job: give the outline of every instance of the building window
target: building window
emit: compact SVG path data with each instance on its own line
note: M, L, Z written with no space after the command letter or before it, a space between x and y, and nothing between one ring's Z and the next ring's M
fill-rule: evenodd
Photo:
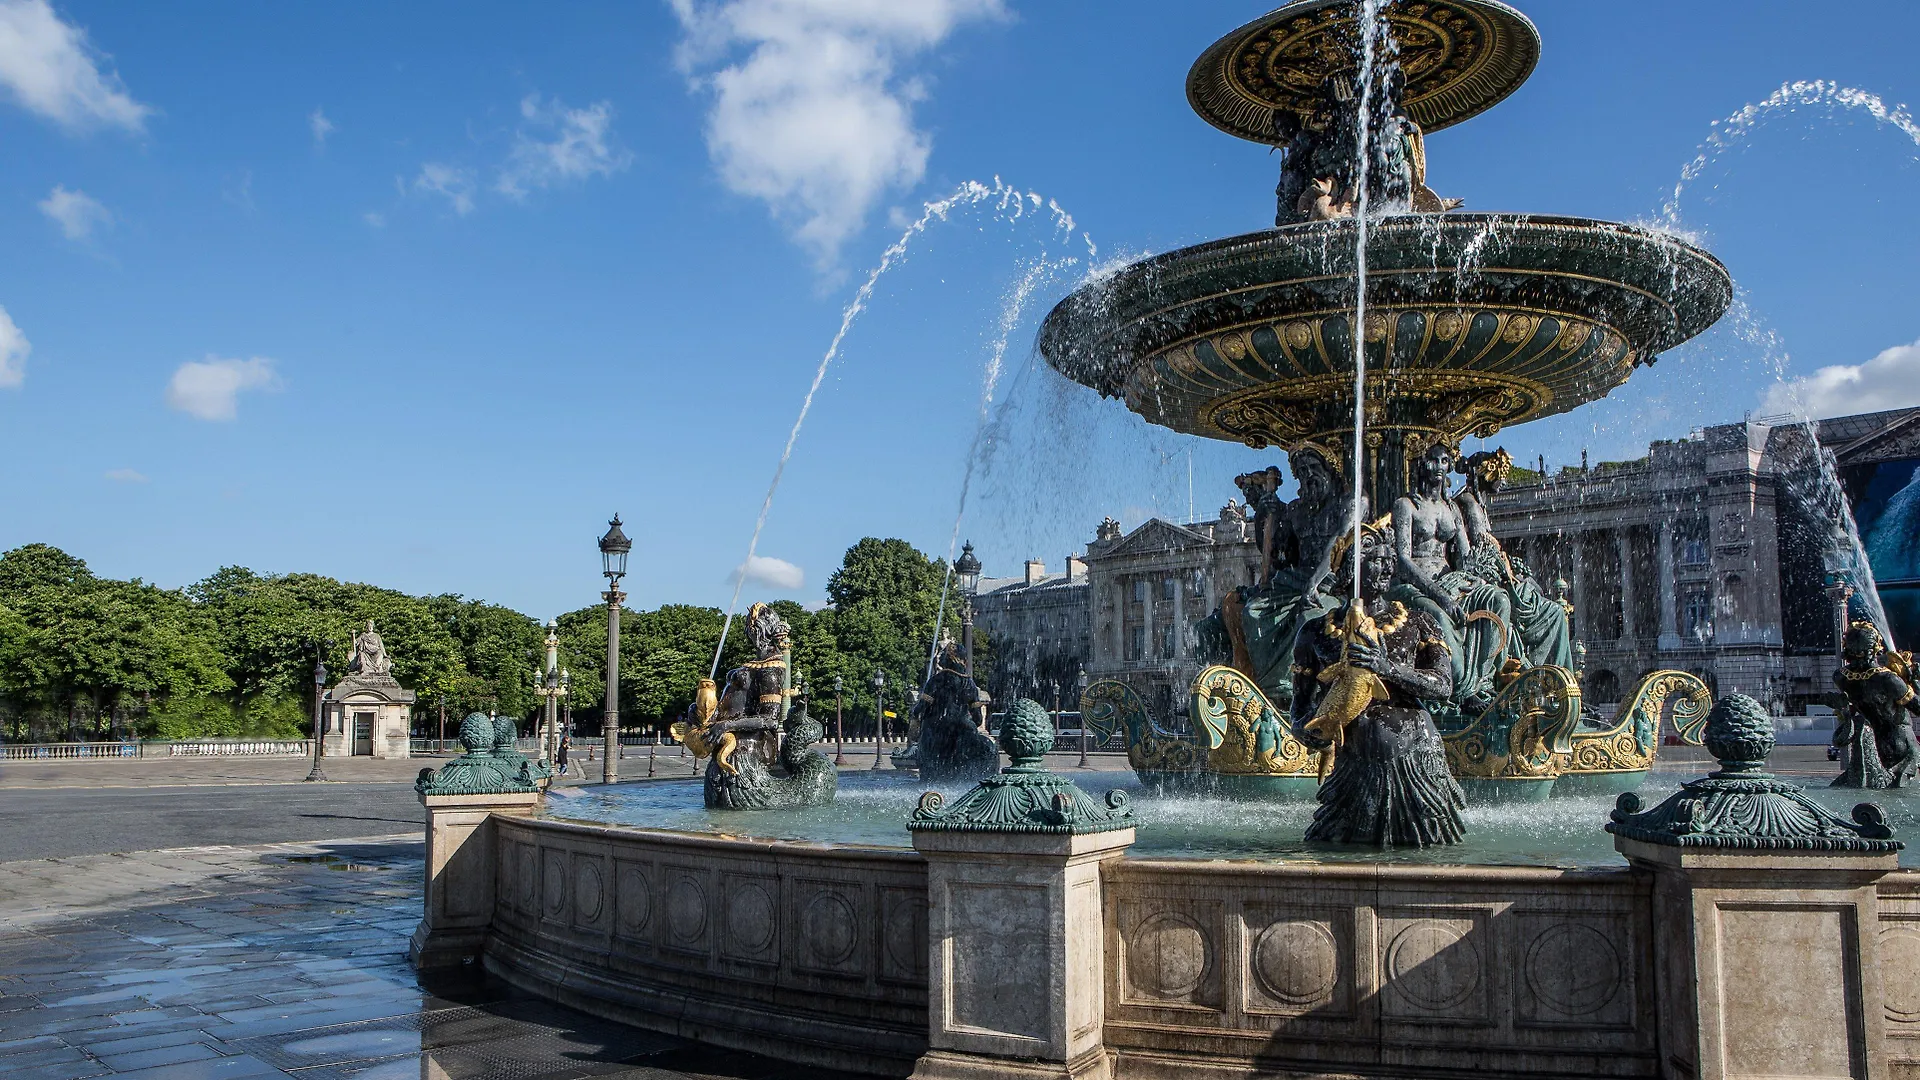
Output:
M1175 599L1177 591L1177 579L1173 577L1166 577L1161 582L1161 600L1170 601Z
M1159 644L1159 654L1161 659L1172 659L1175 654L1175 628L1170 625L1165 625L1158 628Z
M1702 539L1690 539L1683 544L1680 559L1681 565L1694 566L1706 565L1710 561L1707 543Z
M1207 578L1204 570L1197 569L1191 572L1191 593L1196 597L1204 597L1206 593Z
M1704 642L1713 636L1713 614L1711 598L1706 590L1692 590L1685 594L1683 600L1683 624L1687 635Z
M1133 603L1144 603L1147 598L1147 582L1143 579L1136 579L1133 581L1132 596Z
M1145 627L1136 625L1130 628L1126 659L1130 661L1142 659L1145 651Z

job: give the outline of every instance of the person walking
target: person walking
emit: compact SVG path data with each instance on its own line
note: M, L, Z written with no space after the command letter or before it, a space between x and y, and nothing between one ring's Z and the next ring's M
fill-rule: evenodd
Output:
M556 763L559 773L563 777L569 775L570 745L570 736L562 735L556 754Z

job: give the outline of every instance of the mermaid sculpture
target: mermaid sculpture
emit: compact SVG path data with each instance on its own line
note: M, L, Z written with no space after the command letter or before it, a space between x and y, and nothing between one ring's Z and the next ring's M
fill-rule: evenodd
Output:
M1438 622L1430 613L1387 598L1398 562L1391 536L1375 526L1361 530L1359 602L1311 620L1300 632L1293 671L1292 722L1303 744L1323 752L1319 806L1305 835L1308 841L1414 847L1459 843L1464 835L1462 790L1449 774L1440 734L1422 701L1448 699L1452 692L1452 667Z
M1916 745L1910 717L1920 716L1920 699L1914 687L1911 655L1886 649L1879 630L1869 621L1852 621L1843 638L1843 663L1833 678L1848 703L1833 741L1847 754L1845 771L1831 786L1847 788L1896 788L1920 769L1920 746Z
M967 670L967 663L952 639L943 640L933 675L927 680L912 711L912 726L918 731L914 754L922 781L930 783L973 783L999 771L999 751L993 740L978 730L975 724L976 709L985 697Z
M709 680L702 680L692 721L674 724L672 731L696 757L709 757L704 786L705 805L711 809L756 810L831 803L837 789L837 772L829 759L810 747L823 736L821 725L807 716L806 699L792 688L788 624L768 605L756 602L745 615L746 629L757 658L727 673L724 693L716 694Z

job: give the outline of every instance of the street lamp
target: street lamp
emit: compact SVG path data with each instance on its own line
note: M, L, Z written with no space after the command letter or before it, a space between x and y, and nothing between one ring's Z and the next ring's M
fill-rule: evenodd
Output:
M324 775L322 764L324 749L324 718L327 693L325 689L328 675L324 662L324 654L331 641L316 644L316 662L314 668L314 683L313 760L309 775L305 778L305 782L326 782L328 778Z
M612 784L618 781L619 725L618 696L619 624L620 606L626 596L619 588L620 579L626 575L631 542L621 529L621 522L617 512L610 522L610 529L597 541L603 563L603 575L609 580L609 589L602 595L608 606L608 629L605 703L603 725L604 758L603 765L603 783Z
M1080 752L1079 768L1088 768L1089 738L1085 697L1090 684L1090 677L1083 666L1077 674L1078 703L1080 728Z
M876 719L876 747L872 770L878 770L880 766L884 740L884 696L886 681L883 671L876 670L872 683L875 695Z
M557 620L550 620L547 626L545 657L543 671L536 672L534 682L534 694L542 700L542 745L545 760L551 762L557 760L559 740L559 701L567 692L566 683L558 667Z
M845 764L844 751L844 737L842 704L843 682L842 677L836 673L833 679L832 687L835 701L836 735L836 752L834 763L838 766Z
M973 677L973 636L974 604L982 569L981 563L975 556L971 542L967 541L954 565L955 576L961 596L962 648L966 673L969 677Z

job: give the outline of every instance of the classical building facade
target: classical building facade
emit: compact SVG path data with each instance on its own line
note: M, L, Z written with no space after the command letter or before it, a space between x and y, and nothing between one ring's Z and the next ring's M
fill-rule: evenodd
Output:
M999 703L1021 696L1031 697L1051 707L1056 690L1062 695L1066 708L1074 708L1072 682L1089 657L1091 630L1087 565L1079 555L1068 556L1064 572L1048 573L1043 560L1028 559L1022 578L981 578L974 602L976 626L990 638L994 652L993 669L983 673L989 690Z
M1103 523L1086 551L1093 632L1088 668L1091 679L1118 679L1129 683L1165 722L1184 723L1188 688L1203 666L1195 659L1197 642L1192 624L1214 611L1223 593L1254 581L1260 560L1251 524L1238 503L1229 503L1214 520L1178 524L1154 518L1125 534L1112 518Z
M1796 716L1830 701L1836 627L1845 609L1828 576L1839 495L1832 478L1864 466L1920 455L1920 408L1835 418L1811 425L1829 464L1810 452L1807 425L1750 421L1706 428L1685 439L1655 443L1641 459L1530 477L1496 496L1489 509L1508 553L1526 558L1543 584L1563 581L1574 608L1574 634L1586 648L1583 686L1590 702L1615 702L1648 670L1677 667L1699 675L1720 694L1742 692Z

